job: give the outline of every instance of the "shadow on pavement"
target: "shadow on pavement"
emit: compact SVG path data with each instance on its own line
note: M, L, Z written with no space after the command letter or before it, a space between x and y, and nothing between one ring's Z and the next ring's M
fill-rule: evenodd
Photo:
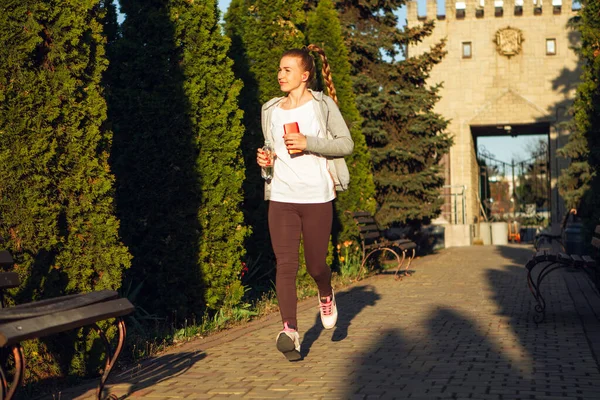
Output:
M547 283L548 306L553 308L545 323L536 326L533 320L533 302L527 286L525 264L533 252L531 247L507 246L495 250L506 260L484 270L481 302L474 302L469 312L459 312L450 306L440 306L432 311L425 323L424 331L407 326L406 330L390 329L382 332L377 341L370 348L356 356L348 377L348 391L344 398L365 399L375 396L390 398L431 399L587 399L598 398L597 384L600 380L600 371L568 292L560 276ZM596 332L600 331L600 324L596 324Z
M373 286L367 285L354 287L346 292L341 292L336 295L336 300L340 307L338 309L338 318L336 326L332 336L332 341L343 341L348 335L348 330L352 321L362 310L368 306L374 306L380 297ZM311 346L319 337L324 329L320 320L320 316L317 312L313 326L305 333L301 345L301 353L304 358L309 354Z
M519 366L512 360L505 357L501 348L489 341L485 332L480 330L475 322L452 310L443 308L434 311L427 323L427 333L416 337L409 337L395 328L383 332L379 341L368 351L357 357L355 365L360 366L350 378L351 385L346 398L366 398L378 394L384 398L410 398L427 399L450 398L489 398L507 385L517 385L520 378Z
M112 383L115 384L132 384L125 396L119 397L122 399L135 392L137 392L183 374L189 370L195 363L205 358L207 354L199 350L195 352L177 353L169 354L153 359L136 367L130 369L118 375Z
M588 334L585 329L591 329L596 333L600 328L600 323L589 308L581 306L577 299L582 293L569 289L563 273L569 274L568 270L558 270L547 276L542 285L542 291L546 301L546 320L539 324L534 323L535 301L528 288L526 276L527 272L525 265L534 253L533 247L500 246L496 251L514 265L508 264L501 269L490 269L486 271L487 280L492 290L492 298L499 309L498 313L510 326L530 366L533 376L537 382L548 385L553 381L567 382L571 379L578 389L578 398L593 398L581 394L590 387L590 383L599 379L600 366L593 351L598 340ZM536 371L545 371L546 378L539 379L545 375ZM587 378L581 379L572 379L579 376Z
M527 262L534 254L535 251L533 245L521 245L517 246L497 246L496 249L499 254L503 257L515 263L516 266L523 267ZM524 268L522 272L525 272Z
M157 385L162 382L186 373L195 363L205 358L206 354L200 350L196 352L189 352L168 354L148 360L115 375L112 374L108 382L109 390L105 388L104 395L108 393L115 396L118 400L129 398L130 395L135 394L135 397L144 397L144 390ZM72 399L85 395L93 390L94 392L99 382L99 378L84 385L42 397L37 398L41 400ZM128 385L131 385L126 389L124 388Z

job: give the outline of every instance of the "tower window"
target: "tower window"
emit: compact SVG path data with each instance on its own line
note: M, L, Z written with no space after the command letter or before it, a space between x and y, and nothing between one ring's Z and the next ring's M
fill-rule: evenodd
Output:
M546 55L556 55L556 39L546 39Z
M462 58L471 58L472 56L472 43L470 42L463 42L462 45Z

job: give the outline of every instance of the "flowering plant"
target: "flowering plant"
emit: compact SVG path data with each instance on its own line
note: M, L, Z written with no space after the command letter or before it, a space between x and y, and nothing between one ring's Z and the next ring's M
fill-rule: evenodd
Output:
M340 275L344 277L359 278L360 270L361 251L359 246L354 244L354 241L349 240L337 245L337 250L340 267Z

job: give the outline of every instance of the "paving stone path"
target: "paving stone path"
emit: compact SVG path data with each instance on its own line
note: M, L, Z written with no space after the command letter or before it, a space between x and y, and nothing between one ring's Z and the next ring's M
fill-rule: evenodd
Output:
M572 278L561 272L550 275L542 288L547 298L547 321L537 327L533 321L533 301L526 285L524 264L532 253L532 247L513 245L501 247L481 246L446 249L437 254L420 258L413 263L414 275L396 282L391 275L377 275L338 293L339 319L336 329L325 331L320 324L315 298L300 304L299 321L304 361L289 363L275 350L275 337L280 327L278 314L208 339L196 341L111 378L110 391L122 399L219 399L223 398L278 399L600 399L600 371L596 356L600 341L600 323L593 310L593 297L580 293L581 277ZM89 385L62 392L60 399L93 399L93 391Z

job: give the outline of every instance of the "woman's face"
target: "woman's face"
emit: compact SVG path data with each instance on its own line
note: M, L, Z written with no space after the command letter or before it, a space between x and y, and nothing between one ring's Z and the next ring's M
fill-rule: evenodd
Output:
M289 92L300 87L307 82L309 76L309 72L304 70L298 57L285 56L281 59L278 74L278 81L283 92Z

